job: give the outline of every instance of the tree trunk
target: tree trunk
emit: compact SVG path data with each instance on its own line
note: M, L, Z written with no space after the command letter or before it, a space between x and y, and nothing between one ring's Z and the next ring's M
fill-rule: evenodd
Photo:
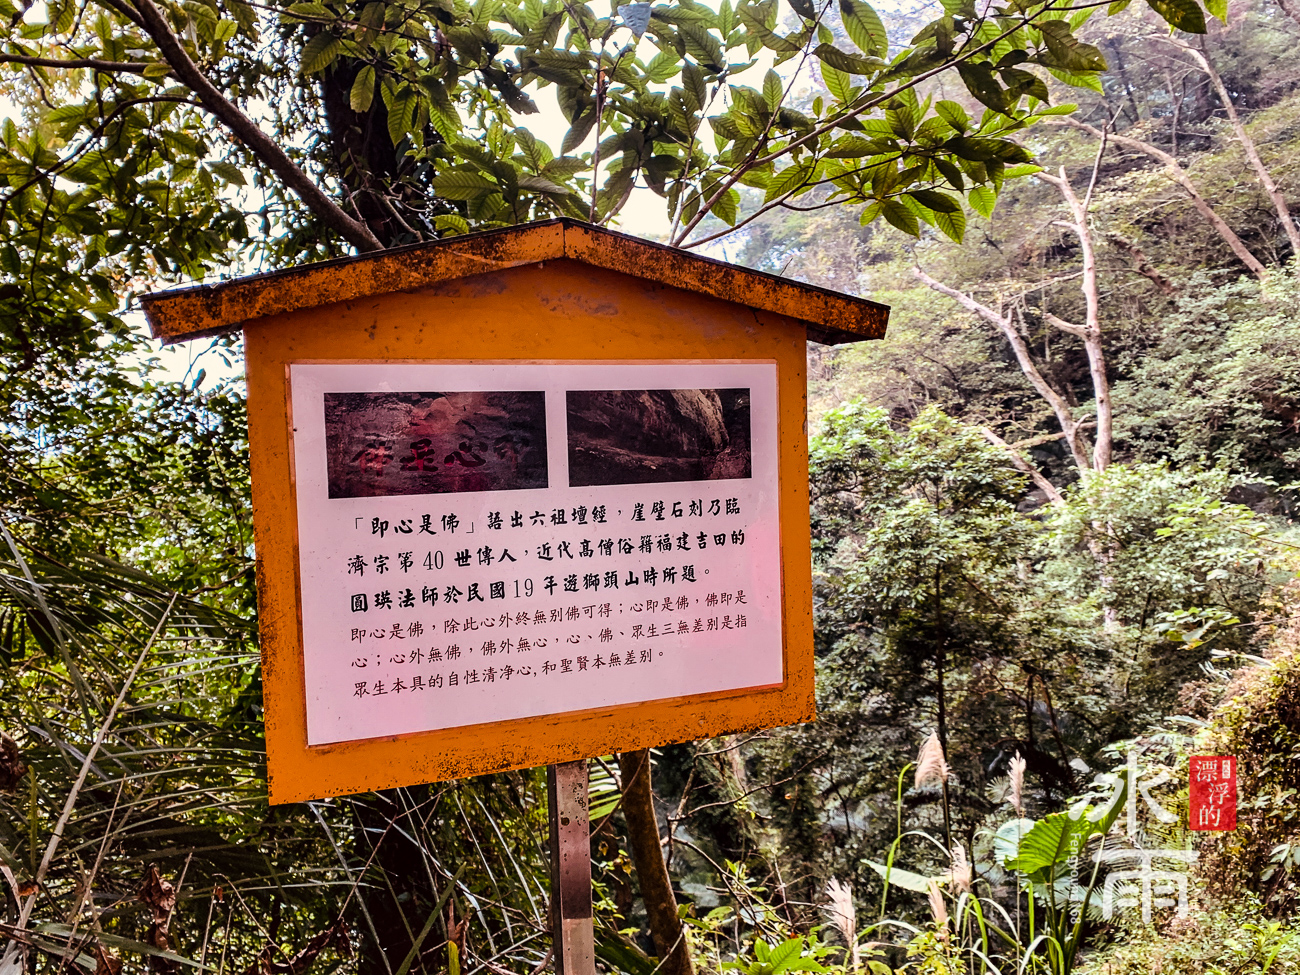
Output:
M1290 244L1293 258L1300 257L1300 233L1291 215L1284 196L1276 184L1259 154L1255 143L1248 133L1222 80L1215 67L1202 52L1191 48L1191 53L1210 78L1226 111L1232 128L1241 145L1250 165L1273 204L1279 220Z
M1043 172L1035 175L1041 179L1054 185L1062 195L1074 219L1072 226L1080 240L1083 263L1082 289L1086 306L1085 324L1081 328L1069 325L1052 315L1043 316L1052 324L1080 337L1084 341L1094 393L1094 404L1097 416L1097 426L1091 467L1098 472L1105 471L1111 460L1113 436L1113 416L1100 320L1100 302L1097 278L1096 255L1087 213L1089 199L1080 202L1062 166L1058 177Z
M664 860L651 787L649 750L641 750L621 754L619 759L622 784L622 808L627 825L632 856L653 939L662 964L663 975L694 975L694 968Z

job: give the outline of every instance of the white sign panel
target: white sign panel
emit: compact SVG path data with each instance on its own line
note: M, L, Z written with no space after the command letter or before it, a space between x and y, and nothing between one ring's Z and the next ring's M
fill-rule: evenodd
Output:
M768 362L625 364L292 364L290 371L308 742L318 745L783 683L776 366Z

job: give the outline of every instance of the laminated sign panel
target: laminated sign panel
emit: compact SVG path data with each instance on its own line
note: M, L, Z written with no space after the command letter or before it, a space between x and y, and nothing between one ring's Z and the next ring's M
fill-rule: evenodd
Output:
M242 326L245 333L269 774L273 802L289 801L538 765L811 719L814 715L806 428L806 337L848 342L883 332L882 306L738 269L565 221L148 299L145 305L157 333L174 339Z

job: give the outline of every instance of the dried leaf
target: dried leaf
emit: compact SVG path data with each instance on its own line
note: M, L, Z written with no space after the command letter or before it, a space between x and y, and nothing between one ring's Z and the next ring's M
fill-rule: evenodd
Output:
M17 744L6 735L0 732L0 791L10 791L16 788L18 783L27 772L28 766L22 762Z
M157 865L150 864L137 897L151 910L152 922L144 938L145 942L161 951L171 951L168 928L171 913L176 904L177 892L173 884L161 876ZM178 962L152 954L148 960L150 970L163 975L175 975L179 970Z
M173 883L161 877L157 865L150 865L137 897L150 908L154 922L165 922L175 906L177 893Z
M929 905L937 927L940 931L940 937L946 939L949 916L947 910L945 901L937 880L930 879L928 886L928 897Z
M328 927L310 939L302 949L287 960L281 961L285 953L279 945L269 944L264 947L255 960L245 971L244 975L302 975L313 963L322 950L333 945L345 957L351 957L351 945L346 924L340 917Z
M853 892L851 887L832 877L826 888L826 894L830 901L828 912L833 923L840 932L851 952L852 968L857 969L859 962L859 957L856 933L856 910L853 900Z
M94 975L120 975L123 965L122 960L112 955L101 945L96 945L95 950L96 966Z

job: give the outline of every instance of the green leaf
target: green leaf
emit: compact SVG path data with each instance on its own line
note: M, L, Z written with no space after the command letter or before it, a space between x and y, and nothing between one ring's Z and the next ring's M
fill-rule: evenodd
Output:
M570 195L571 191L541 176L533 175L521 175L516 182L520 189L552 195Z
M958 73L969 92L983 104L994 111L1004 114L1008 112L1009 106L1005 91L1001 88L991 66L987 63L960 62L957 66Z
M889 883L915 892L927 893L929 888L929 878L903 869L896 866L890 868L885 865L871 861L865 862L882 877L888 876ZM910 211L894 200L880 201L882 214L884 211L884 204L892 203L910 218L914 230L906 231L915 235L919 230L915 217Z
M768 183L764 203L770 202L781 197L803 185L810 179L811 171L808 162L800 162L791 165L773 174Z
M820 66L821 75L827 89L834 98L841 103L847 103L852 96L852 79L849 73L830 64L823 60Z
M1058 116L1071 114L1078 109L1078 105L1073 103L1062 103L1054 106L1044 106L1037 109L1033 112L1033 118L1049 116Z
M1108 65L1099 49L1092 45L1078 41L1074 36L1067 22L1058 18L1036 24L1054 62L1046 66L1072 71L1105 71ZM1193 0L1148 0L1154 7L1154 2L1191 4L1199 16L1200 11ZM1201 24L1204 33L1204 22L1202 17Z
M949 100L941 100L935 106L935 113L959 133L964 133L970 127L970 120L964 108L957 103Z
M1103 87L1097 72L1073 72L1049 67L1049 73L1064 83L1073 87L1090 89L1100 94L1103 94Z
M576 118L564 137L561 144L561 153L566 154L580 146L587 138L595 124L596 120L595 105L591 106Z
M835 159L857 159L879 153L879 146L876 142L857 136L845 136L836 140L832 147L824 153L824 158Z
M813 51L814 55L826 64L841 71L854 75L872 75L878 72L884 65L883 61L873 58L867 58L845 52L839 49L832 44L823 42Z
M446 199L455 200L471 200L499 190L499 185L478 174L461 171L448 171L435 176L432 181L433 186L438 195Z
M990 218L996 204L997 194L990 186L978 186L972 188L967 195L967 199L973 209L986 218Z
M320 2L296 2L289 6L288 13L310 19L328 19L332 17L331 12Z
M803 937L797 937L788 940L770 950L765 962L771 967L772 975L778 975L782 972L788 970L788 963L799 957L803 944Z
M740 200L740 193L733 187L727 190L712 207L710 212L730 226L734 226L737 220Z
M965 189L965 180L959 168L948 159L936 158L933 161L935 166L947 181L956 189L960 191Z
M48 14L49 22L57 33L65 33L71 28L76 18L79 4L70 0L57 0L50 3Z
M237 186L246 186L246 180L241 169L233 164L225 161L216 161L207 164L209 169L228 183Z
M797 54L802 49L800 45L778 34L770 28L756 11L761 9L758 4L749 4L738 7L737 14L741 21L754 37L764 46L780 54Z
M375 91L375 69L373 65L365 65L358 73L350 92L350 105L353 111L359 113L365 113L370 109Z
M1000 72L1003 81L1007 86L1012 100L1022 94L1027 94L1043 102L1048 102L1050 98L1048 89L1044 81L1038 76L1031 72L1016 68L1004 68Z
M1227 0L1205 0L1205 7L1213 16L1219 19L1226 24L1227 23L1228 5Z
M916 189L908 192L908 195L922 205L937 213L961 213L961 207L957 201L947 194L932 189Z
M415 115L418 104L418 99L413 90L404 87L393 99L388 107L387 128L392 145L397 146L413 128Z
M869 56L884 58L888 55L888 40L884 26L875 10L863 0L840 0L840 10L843 23L850 38L859 49Z
M449 143L454 142L459 137L462 126L462 122L451 96L441 81L427 75L420 80L420 87L429 95L430 123L444 140Z
M342 43L341 39L327 32L321 32L310 39L302 50L300 61L302 74L313 74L323 70L335 61L341 52Z
M778 109L784 96L784 85L779 75L773 70L769 69L764 77L762 95L769 111L774 112Z
M1205 34L1207 29L1204 15L1199 4L1194 0L1147 0L1148 5L1168 23L1174 28L1188 33ZM1222 1L1226 15L1226 0Z
M1014 859L1018 854L1022 838L1030 832L1035 825L1035 820L1024 818L1019 818L1008 821L998 828L993 837L993 848L994 856L999 865L1006 866L1007 861Z
M445 235L464 234L469 233L469 224L463 217L453 214L435 215L434 222L434 227Z
M662 83L667 81L678 73L681 60L674 50L665 50L656 55L646 66L644 76L649 82Z
M1033 157L1024 147L1008 139L957 136L944 141L942 148L963 159L979 162L989 162L996 161L1020 163L1030 161Z

